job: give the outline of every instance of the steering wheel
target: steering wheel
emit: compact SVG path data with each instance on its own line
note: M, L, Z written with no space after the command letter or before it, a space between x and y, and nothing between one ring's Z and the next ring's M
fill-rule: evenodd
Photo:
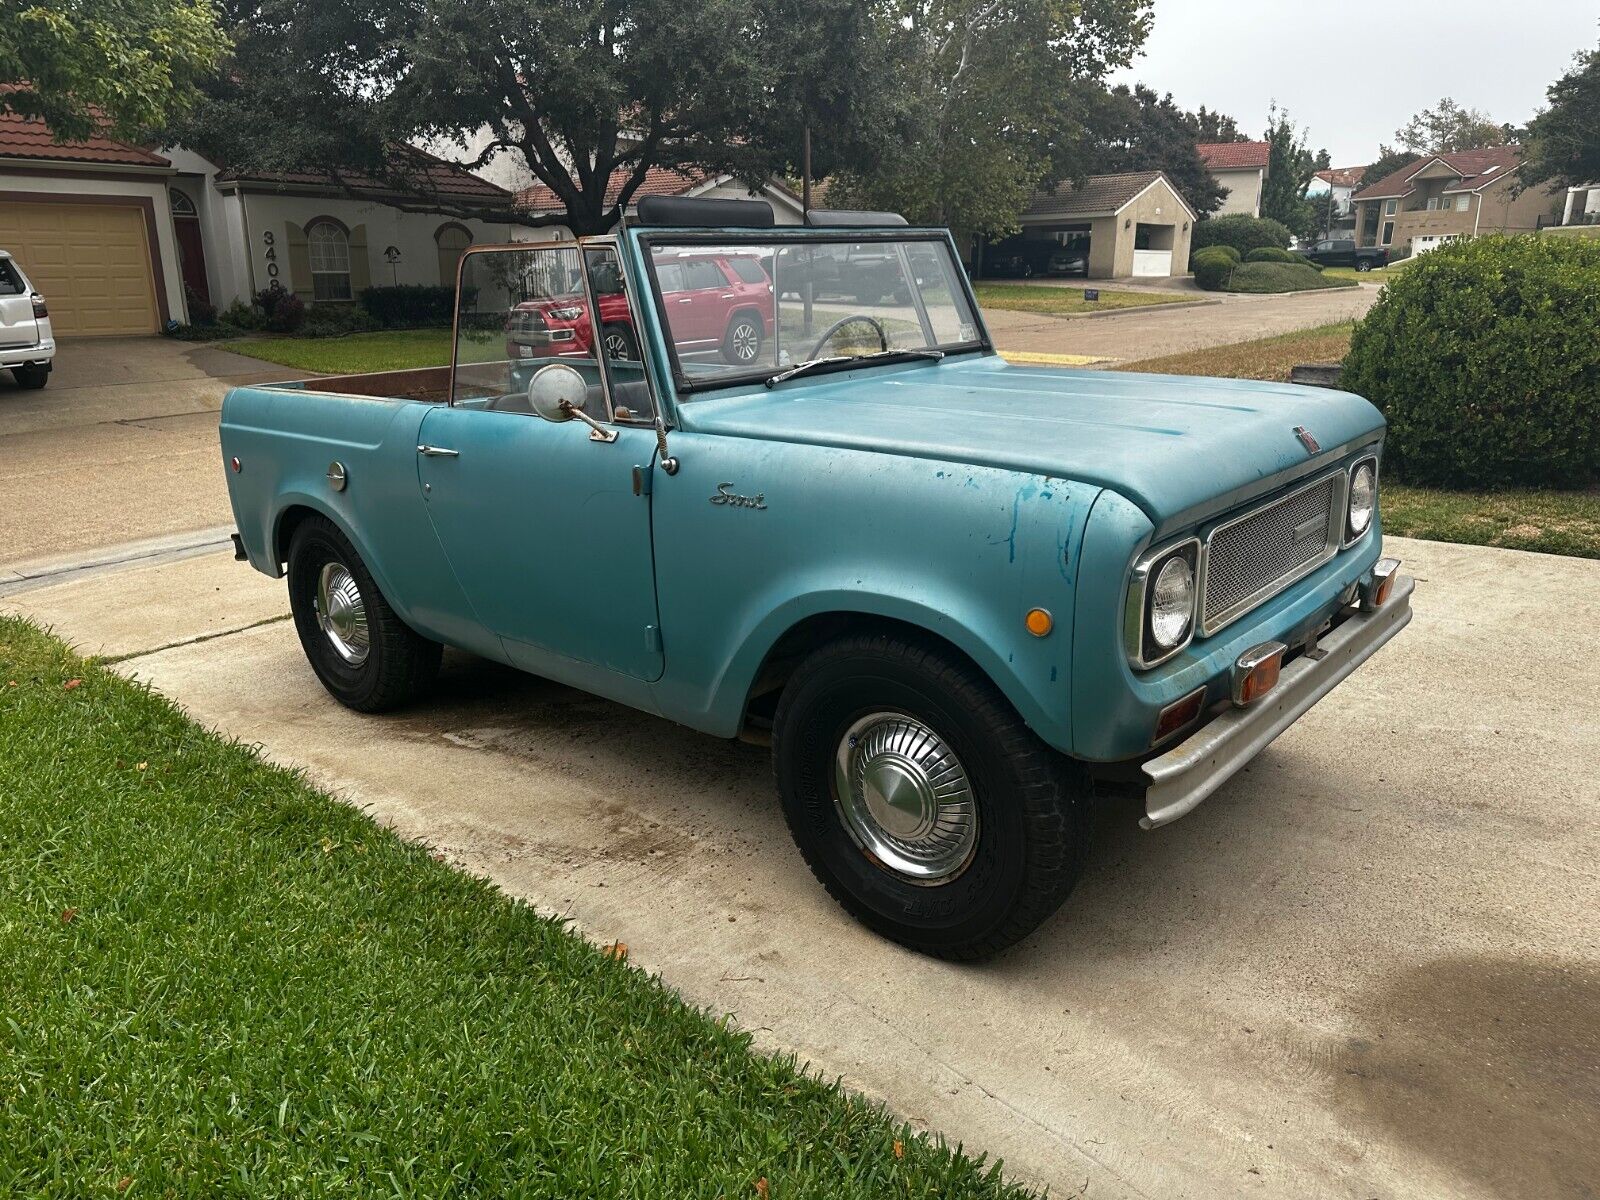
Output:
M870 325L878 335L881 350L888 350L889 346L886 332L880 321L868 314L850 314L833 323L818 340L806 358L813 359L819 357L824 346L842 329L853 323L864 323Z

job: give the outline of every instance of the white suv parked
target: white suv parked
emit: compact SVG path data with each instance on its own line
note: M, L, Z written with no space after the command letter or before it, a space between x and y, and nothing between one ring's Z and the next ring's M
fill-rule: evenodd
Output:
M52 328L44 298L34 289L19 265L8 252L0 249L0 368L10 369L17 384L23 388L35 389L44 387L52 368L55 348Z

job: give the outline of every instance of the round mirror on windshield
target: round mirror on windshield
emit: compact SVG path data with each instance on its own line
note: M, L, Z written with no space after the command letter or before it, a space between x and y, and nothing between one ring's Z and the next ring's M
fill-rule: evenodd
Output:
M571 419L571 410L584 408L587 397L587 384L582 374L572 366L564 364L549 364L537 370L529 381L527 392L530 408L538 415L553 422L563 422Z

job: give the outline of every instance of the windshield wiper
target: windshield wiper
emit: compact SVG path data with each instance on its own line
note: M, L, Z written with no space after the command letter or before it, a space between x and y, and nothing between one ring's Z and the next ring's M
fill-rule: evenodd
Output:
M945 351L929 348L892 348L864 355L832 356L808 360L766 378L765 386L770 389L777 384L819 368L838 364L867 362L892 357L922 358L937 361L945 357Z

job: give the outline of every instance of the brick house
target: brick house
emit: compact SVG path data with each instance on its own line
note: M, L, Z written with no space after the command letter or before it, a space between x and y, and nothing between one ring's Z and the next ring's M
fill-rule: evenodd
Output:
M1262 197L1270 156L1270 144L1266 142L1225 142L1221 143L1201 143L1198 148L1201 158L1209 173L1225 188L1227 193L1221 207L1214 215L1218 216L1238 214L1260 217Z
M1368 184L1352 197L1357 245L1390 247L1397 255L1423 253L1446 242L1491 233L1532 233L1558 214L1557 199L1550 189L1533 188L1516 195L1515 171L1521 160L1520 148L1508 145L1481 150L1419 157L1388 176Z

